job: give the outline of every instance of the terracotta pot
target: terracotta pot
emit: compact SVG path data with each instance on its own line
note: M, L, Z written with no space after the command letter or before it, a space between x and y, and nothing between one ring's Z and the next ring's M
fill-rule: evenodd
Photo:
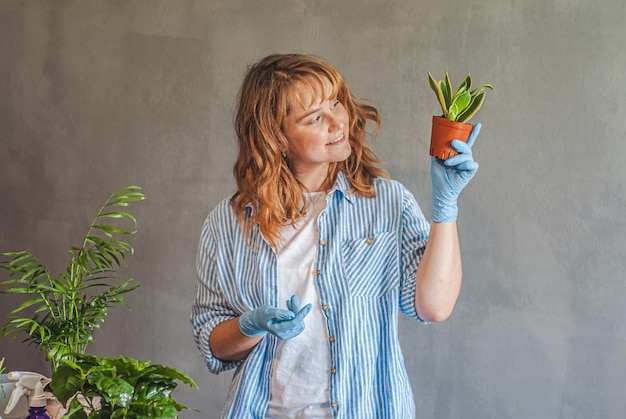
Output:
M452 121L439 116L433 116L431 138L430 155L445 160L448 158L458 154L451 146L451 140L456 139L467 142L468 138L473 127L471 124Z

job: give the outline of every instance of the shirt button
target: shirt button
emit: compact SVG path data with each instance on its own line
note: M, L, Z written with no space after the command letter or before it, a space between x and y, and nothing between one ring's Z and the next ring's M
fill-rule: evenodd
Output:
M373 242L373 238L368 238L364 241L368 244L372 244Z
M323 304L322 307L323 310L326 311L329 309L329 305L327 304Z
M337 402L333 402L332 401L331 406L333 409L337 409L339 407L339 403Z
M319 275L317 276L321 275L322 271L319 269L316 270L316 275Z
M320 240L319 244L322 246L325 246L326 245L326 241L324 240Z
M331 342L331 343L335 342L335 338L334 336L330 336L329 338L329 342Z
M330 372L332 373L330 374L334 374L332 375L336 374L336 369L335 368L331 368Z
M322 216L326 216L326 211L324 210L321 214Z

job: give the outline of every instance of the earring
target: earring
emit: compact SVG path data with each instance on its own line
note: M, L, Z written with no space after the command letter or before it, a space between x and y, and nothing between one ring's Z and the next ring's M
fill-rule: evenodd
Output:
M287 154L286 151L282 151L281 154L282 158L285 159L287 158Z

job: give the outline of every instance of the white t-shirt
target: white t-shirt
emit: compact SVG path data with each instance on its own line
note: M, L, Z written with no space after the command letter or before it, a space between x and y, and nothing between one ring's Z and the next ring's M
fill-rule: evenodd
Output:
M278 288L280 307L286 309L286 302L294 294L298 296L302 306L312 303L312 309L305 319L305 329L300 335L288 340L279 340L273 364L271 383L271 397L266 418L333 418L330 406L329 385L330 356L328 345L328 334L325 319L321 308L315 273L318 233L316 219L326 205L325 192L318 192L305 195L313 203L307 212L306 216L294 226L281 227L281 233L286 241L277 253L278 271Z

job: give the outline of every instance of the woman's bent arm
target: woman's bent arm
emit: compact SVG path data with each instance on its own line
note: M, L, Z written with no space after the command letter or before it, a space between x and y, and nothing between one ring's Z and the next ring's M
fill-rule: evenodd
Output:
M239 317L222 322L214 328L209 338L209 345L214 356L219 359L225 361L236 361L244 359L252 350L256 344L262 340L265 335L253 337L248 337L241 332L238 325Z
M432 223L428 242L423 256L417 269L415 301L415 307L420 319L430 322L437 322L445 320L451 315L460 292L462 279L462 265L459 240L456 221L440 223Z

